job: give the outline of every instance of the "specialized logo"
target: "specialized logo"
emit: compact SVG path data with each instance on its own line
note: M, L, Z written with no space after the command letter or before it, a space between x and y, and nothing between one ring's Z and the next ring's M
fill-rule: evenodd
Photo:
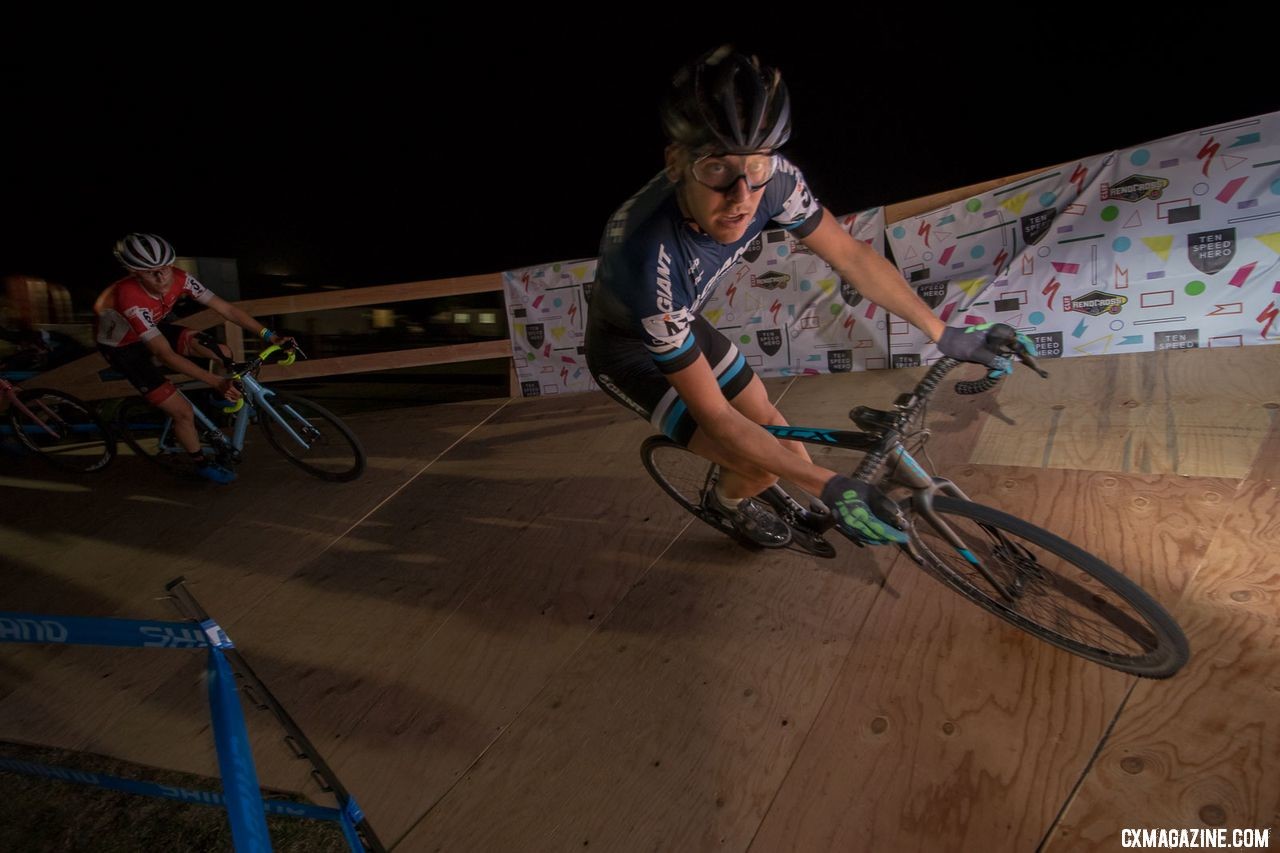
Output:
M1119 314L1128 300L1127 296L1109 294L1099 290L1095 290L1078 297L1063 296L1063 310L1069 312L1078 312L1093 316L1098 316L1104 313Z
M790 280L790 276L776 271L772 271L759 276L751 275L752 286L759 288L770 290L785 288Z
M1025 215L1020 218L1023 240L1028 245L1032 245L1039 241L1049 230L1057 214L1057 209L1049 209Z
M1134 175L1114 183L1101 183L1101 200L1119 200L1135 203L1147 198L1155 200L1160 198L1169 184L1168 179L1139 175Z
M1211 275L1223 270L1234 257L1236 244L1236 229L1233 227L1195 233L1187 235L1189 262L1202 272Z
M531 346L535 349L539 349L545 341L545 331L544 324L539 323L537 324L527 324L525 331L525 336Z
M776 329L764 329L757 332L756 335L758 344L761 350L770 356L777 354L781 348L782 344L782 337L781 330Z

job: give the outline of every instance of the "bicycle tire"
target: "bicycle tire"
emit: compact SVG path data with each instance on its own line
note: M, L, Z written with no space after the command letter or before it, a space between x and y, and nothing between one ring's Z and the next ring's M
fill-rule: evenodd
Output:
M972 555L1002 582L1014 588L1014 601L1007 600L940 532L931 520L930 512L915 505L914 499L903 503L912 510L909 534L928 573L989 612L1040 639L1076 655L1126 673L1149 678L1170 678L1189 658L1189 645L1181 629L1165 609L1138 585L1095 556L1048 531L996 509L952 497L935 495L930 499L931 512L964 541ZM1056 569L1072 568L1070 575Z
M358 439L343 421L322 406L298 396L272 391L265 399L274 411L289 422L295 430L309 434L310 443L304 447L276 421L271 412L258 408L257 420L269 444L293 464L315 477L332 482L349 482L361 476L366 466L366 454ZM314 452L321 447L330 449L330 454ZM315 421L327 422L328 426L321 430Z
M646 470L662 489L687 511L697 518L751 550L763 550L761 546L743 534L730 522L718 513L709 512L703 508L702 501L711 479L712 463L664 436L655 435L647 438L641 445L641 459Z
M83 473L102 471L116 456L116 441L94 407L69 394L49 389L28 388L18 391L17 399L35 415L34 419L15 405L10 408L8 418L11 429L22 444L58 468Z

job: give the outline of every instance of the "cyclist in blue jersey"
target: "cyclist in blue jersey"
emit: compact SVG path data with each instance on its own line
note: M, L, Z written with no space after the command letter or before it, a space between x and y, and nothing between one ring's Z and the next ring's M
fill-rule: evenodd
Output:
M783 227L871 300L930 335L945 355L1007 371L1008 362L985 347L985 335L945 326L885 258L844 231L815 197L799 170L777 151L790 136L791 114L788 92L778 71L725 45L678 71L662 106L662 120L669 139L664 169L612 216L603 235L596 284L592 292L586 340L587 364L598 384L618 402L636 411L669 437L722 467L722 477L706 498L708 508L727 517L750 539L768 548L787 545L791 530L762 502L753 498L782 476L821 499L845 531L872 545L906 541L903 534L870 511L867 485L813 463L802 443L778 440L758 425L786 423L733 343L697 313L719 281L770 221Z

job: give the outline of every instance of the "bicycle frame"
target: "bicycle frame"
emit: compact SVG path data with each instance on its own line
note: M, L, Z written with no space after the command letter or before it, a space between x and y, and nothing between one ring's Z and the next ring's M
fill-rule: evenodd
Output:
M0 379L0 392L3 392L3 396L10 406L17 409L37 423L46 433L55 438L59 437L57 432L47 423L45 418L59 420L57 415L41 402L37 402L45 417L42 418L20 401L18 394L18 388L6 380Z
M236 413L229 438L198 406L192 406L197 423L197 429L204 434L222 435L229 449L237 459L243 449L252 414L258 413L259 417L269 416L304 449L311 446L276 409L268 400L276 393L264 386L252 375L244 374L239 378L245 403ZM172 433L172 419L166 419L160 435L159 446L166 452L176 453L181 449L169 446L166 442ZM203 386L198 383L185 383L178 388L188 390Z

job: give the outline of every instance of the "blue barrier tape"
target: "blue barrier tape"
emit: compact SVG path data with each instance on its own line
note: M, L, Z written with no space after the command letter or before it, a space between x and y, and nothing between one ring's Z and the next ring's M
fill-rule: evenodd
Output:
M218 648L209 648L208 691L218 762L223 784L223 791L237 853L268 853L271 849L247 732L232 671L223 654Z
M211 646L221 649L235 648L234 644L230 639L222 628L211 618L200 623L200 627L204 632Z
M47 765L14 759L0 758L0 771L8 771L20 774L88 785L134 794L168 799L191 804L225 807L224 797L219 792L189 789L136 780L130 780L94 772ZM345 814L338 809L279 800L263 800L264 811L277 815L342 823Z
M174 648L204 648L210 645L209 639L195 623L60 616L0 611L0 642L48 643L131 647Z

